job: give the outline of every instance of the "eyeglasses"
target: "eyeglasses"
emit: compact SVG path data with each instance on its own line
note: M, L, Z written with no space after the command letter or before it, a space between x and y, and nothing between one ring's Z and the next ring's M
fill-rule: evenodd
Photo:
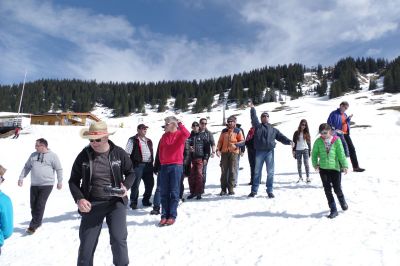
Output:
M330 132L325 130L323 131L321 131L320 134L322 135L326 135Z
M230 120L228 121L226 122L228 123L233 123L235 122Z
M91 143L96 142L100 142L103 140L99 139L89 139L89 140Z

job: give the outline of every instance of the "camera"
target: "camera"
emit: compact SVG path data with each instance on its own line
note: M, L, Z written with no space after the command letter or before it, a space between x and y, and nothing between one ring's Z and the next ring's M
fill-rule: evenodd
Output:
M120 196L124 194L125 192L126 191L122 188L115 187L109 186L105 186L103 189L105 190L103 191L107 193L111 196Z

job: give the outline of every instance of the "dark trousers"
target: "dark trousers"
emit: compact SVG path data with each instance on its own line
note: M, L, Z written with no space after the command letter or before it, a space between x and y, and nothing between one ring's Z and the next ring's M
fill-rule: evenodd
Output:
M237 158L238 154L228 152L226 153L222 153L221 156L221 177L220 181L221 183L221 190L225 192L227 188L229 192L233 192L234 183L236 172L237 162Z
M151 163L141 163L136 167L134 169L136 177L135 181L131 188L131 192L130 197L131 203L133 203L137 204L139 193L139 188L141 180L142 178L144 183L145 189L143 196L143 201L149 201L152 194L152 192L154 185L153 168L153 164Z
M358 168L359 168L358 160L357 157L356 153L355 148L349 134L344 134L344 138L348 147L350 158L352 165L353 169Z
M328 203L329 207L335 204L335 201L332 192L332 186L335 193L339 200L340 201L344 200L344 195L342 191L341 184L341 174L339 171L333 170L320 169L320 174L321 180L323 184L324 190Z
M170 165L161 165L160 174L160 180L161 184L160 191L161 197L162 213L161 218L177 218L177 209L179 201L179 197L182 177L183 167L182 165L174 164Z
M201 169L203 169L202 173L203 185L203 189L202 193L204 193L205 186L207 177L207 170L208 160L206 164L203 163L203 168Z
M203 174L202 176L203 168L203 161L200 157L199 159L193 159L192 162L191 173L189 179L189 184L190 194L199 195L203 192L204 189L203 184Z
M105 218L108 226L110 237L110 243L113 256L113 265L128 265L129 261L127 243L127 235L126 208L121 199L114 199L110 201L92 202L92 210L88 213L81 213L82 217L79 232L80 244L79 248L77 265L82 266L92 266L94 254L98 241L104 219Z
M44 213L47 200L53 188L53 185L49 186L31 186L30 191L30 203L32 219L30 223L29 227L35 229L41 226Z
M255 160L255 149L251 148L247 148L248 159L250 167L251 175L250 183L252 184L254 179Z

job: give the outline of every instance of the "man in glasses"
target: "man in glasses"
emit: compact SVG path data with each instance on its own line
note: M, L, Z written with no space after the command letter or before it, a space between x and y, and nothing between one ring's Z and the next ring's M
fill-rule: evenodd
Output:
M129 155L132 161L136 177L135 181L131 189L130 200L130 206L132 210L137 209L137 205L139 192L139 186L142 178L144 182L145 190L142 201L142 205L147 207L152 205L150 199L154 185L153 168L154 157L153 152L153 145L152 140L146 137L148 126L140 123L137 127L137 134L134 136L129 138L126 147L126 151Z
M127 190L133 185L135 178L135 174L132 166L132 162L125 150L120 147L115 145L108 137L114 133L109 133L105 122L101 121L92 124L88 129L82 129L81 133L81 137L90 141L88 145L81 151L75 160L73 165L69 182L70 190L75 202L78 206L79 212L82 216L79 231L80 244L78 254L78 260L77 265L93 265L93 258L101 230L104 218L105 218L107 223L111 241L110 241L114 265L129 265L127 241L126 207L128 203Z
M201 118L199 122L200 130L200 137L206 141L208 146L211 147L211 151L210 157L213 158L215 154L216 147L215 142L213 135L213 133L208 130L207 127L207 119L205 118ZM204 188L205 188L207 172L208 159L204 161L202 176L203 174L203 194L204 192Z
M269 115L266 111L261 114L261 123L258 118L254 106L250 101L251 110L250 110L252 125L255 129L254 136L254 147L256 151L255 160L255 166L254 179L252 183L251 192L247 197L253 197L257 194L262 174L262 168L265 161L267 169L267 179L266 186L267 194L269 198L274 198L273 189L274 167L274 149L276 145L275 139L276 140L286 145L290 145L294 146L294 143L280 132L279 130L273 127L269 122Z
M13 208L11 200L7 195L0 190L0 256L1 254L1 249L4 244L4 240L10 237L13 232ZM4 181L5 180L3 176L5 174L6 170L1 164L0 166L0 184L1 186Z
M227 120L227 128L223 129L220 136L218 141L216 154L219 158L221 155L221 189L220 196L226 195L228 190L228 195L234 195L234 183L236 179L237 158L240 152L240 147L244 145L244 138L239 128L236 127L236 116L230 116Z
M63 171L60 161L56 153L52 152L48 147L47 139L41 138L36 140L35 147L36 151L30 155L20 175L18 182L18 186L23 187L23 179L31 172L30 202L32 219L26 232L29 234L35 233L36 229L41 226L47 200L53 188L55 180L54 173L55 171L57 174L57 189L62 189Z
M350 121L353 115L352 114L348 116L345 112L349 107L349 103L347 101L343 101L337 110L331 112L328 118L327 122L341 139L344 149L346 156L350 158L354 172L362 172L366 170L364 168L360 168L357 157L355 148L351 138L350 137Z

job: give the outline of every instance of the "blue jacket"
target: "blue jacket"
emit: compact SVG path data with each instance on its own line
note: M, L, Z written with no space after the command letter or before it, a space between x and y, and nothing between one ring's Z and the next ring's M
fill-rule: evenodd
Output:
M7 195L0 191L0 247L4 245L4 240L10 237L13 231L13 210L12 203L10 199Z
M342 130L342 121L340 109L339 107L337 110L331 112L328 118L327 122L334 130L337 129ZM348 135L350 132L350 119L345 112L344 114L346 118L346 121L348 129Z
M290 145L292 141L285 136L277 129L273 127L268 123L264 124L260 123L260 122L256 114L256 110L253 106L250 111L251 117L252 125L255 129L254 138L254 149L257 150L269 151L274 149L276 145L275 139L286 145Z

